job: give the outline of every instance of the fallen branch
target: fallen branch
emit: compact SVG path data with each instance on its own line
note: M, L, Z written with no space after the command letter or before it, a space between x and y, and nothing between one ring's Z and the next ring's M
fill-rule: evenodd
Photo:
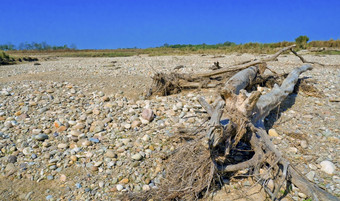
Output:
M156 95L167 95L174 94L178 93L184 89L206 88L217 87L223 83L225 83L225 81L236 73L251 66L258 66L261 75L267 67L266 62L275 60L279 55L288 50L296 46L294 45L287 47L283 48L276 53L260 60L251 60L248 62L244 62L232 66L220 68L218 61L215 64L214 70L210 72L190 75L189 74L169 73L171 74L156 73L153 77L153 82L147 96ZM222 77L216 77L220 75ZM216 82L212 84L212 82Z
M325 65L317 62L313 62L305 60L304 58L291 48L290 51L296 56L304 63L317 64L323 66Z

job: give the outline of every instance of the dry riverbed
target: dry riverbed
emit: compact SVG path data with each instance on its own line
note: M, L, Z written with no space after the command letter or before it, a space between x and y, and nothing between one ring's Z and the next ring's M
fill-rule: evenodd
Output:
M178 72L189 73L206 72L216 60L223 67L262 56L246 54L217 56L212 55L166 56L157 57L139 56L116 58L57 58L47 61L39 61L40 65L28 63L18 65L0 66L0 199L14 200L111 200L118 194L130 191L147 191L158 186L165 174L166 158L180 145L171 138L179 127L199 127L206 116L197 100L201 91L194 91L166 97L156 97L145 101L143 97L151 83L151 76L157 72L171 72L176 66L184 65ZM335 195L340 196L340 126L340 56L320 56L304 55L307 60L323 63L325 67L317 66L311 71L303 73L300 77L306 79L322 92L322 96L316 97L301 92L289 96L276 113L271 114L269 122L276 133L272 134L274 143L295 166L311 181ZM253 185L251 179L227 180L222 192L214 193L215 199L230 199ZM298 58L292 55L280 55L277 61L269 62L269 67L280 73L289 72L294 68L302 65ZM304 200L306 196L294 187L284 200ZM150 108L155 114L155 118L149 121L142 117L142 113L145 108ZM213 91L203 91L206 98L213 99ZM257 200L266 198L262 196L252 199ZM229 198L225 196L230 192Z

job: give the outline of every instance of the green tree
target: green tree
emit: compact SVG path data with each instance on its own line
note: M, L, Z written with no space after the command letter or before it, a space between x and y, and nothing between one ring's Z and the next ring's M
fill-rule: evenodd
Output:
M306 35L302 36L302 35L298 37L295 39L295 41L296 43L299 48L306 49L307 47L307 43L309 40L309 39Z

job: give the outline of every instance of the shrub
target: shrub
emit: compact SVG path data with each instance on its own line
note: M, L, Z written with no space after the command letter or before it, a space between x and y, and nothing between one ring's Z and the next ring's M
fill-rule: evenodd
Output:
M304 35L305 36L300 36L297 38L295 40L296 43L299 48L306 49L307 47L307 43L309 40L309 38L308 37Z

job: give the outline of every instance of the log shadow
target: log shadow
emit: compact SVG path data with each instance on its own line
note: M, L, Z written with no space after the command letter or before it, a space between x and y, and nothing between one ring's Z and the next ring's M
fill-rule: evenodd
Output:
M293 93L289 95L288 95L286 99L276 108L270 112L270 113L265 119L264 124L265 128L267 131L271 128L272 128L276 121L281 118L282 113L286 111L292 107L294 105L298 94L297 93Z
M271 111L269 115L265 118L265 123L264 121L265 128L267 131L271 128L272 128L276 121L281 118L282 113L286 111L292 107L295 104L296 98L300 90L300 87L301 83L306 83L304 82L311 78L312 77L306 77L300 78L298 80L294 88L294 89L293 93L289 94L286 99L284 99L278 107ZM304 87L304 86L305 85L301 86Z

